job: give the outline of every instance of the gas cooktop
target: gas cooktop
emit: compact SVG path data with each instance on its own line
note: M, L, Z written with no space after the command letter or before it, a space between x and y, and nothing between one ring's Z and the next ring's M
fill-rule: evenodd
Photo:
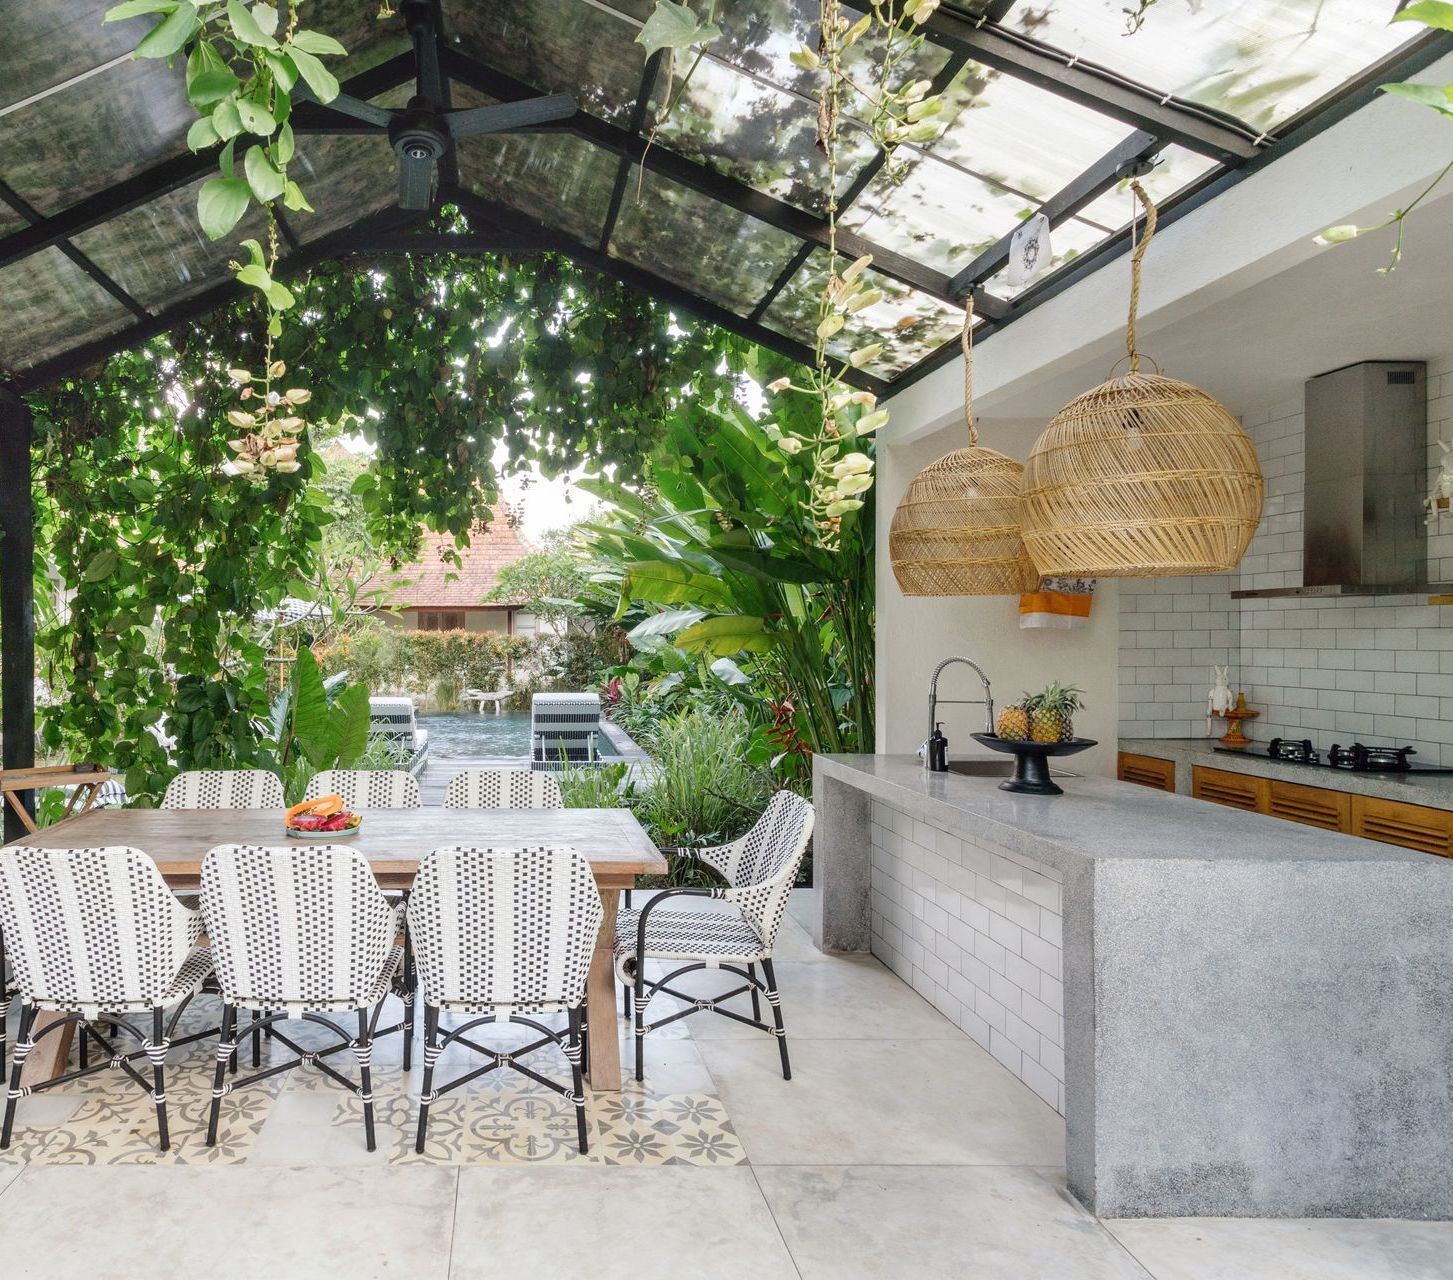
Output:
M1243 748L1217 746L1214 751L1225 754L1250 755L1281 762L1323 767L1365 773L1453 774L1453 768L1411 761L1417 750L1409 746L1368 745L1357 742L1347 745L1333 744L1324 755L1314 747L1311 741L1274 738L1264 745L1258 744Z

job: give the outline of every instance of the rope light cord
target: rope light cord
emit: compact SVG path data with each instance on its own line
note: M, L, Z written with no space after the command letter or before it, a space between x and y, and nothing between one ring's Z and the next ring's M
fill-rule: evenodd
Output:
M978 443L978 432L972 409L972 329L974 310L973 295L971 290L965 302L961 342L964 358L964 414L970 447L976 447Z
M1136 344L1137 332L1137 317L1141 287L1142 265L1148 247L1157 227L1158 216L1157 208L1137 178L1130 178L1129 187L1145 211L1144 233L1136 238L1136 217L1132 215L1131 234L1134 245L1131 262L1131 283L1126 338L1126 348L1129 361L1129 373L1134 374L1139 371L1141 358Z

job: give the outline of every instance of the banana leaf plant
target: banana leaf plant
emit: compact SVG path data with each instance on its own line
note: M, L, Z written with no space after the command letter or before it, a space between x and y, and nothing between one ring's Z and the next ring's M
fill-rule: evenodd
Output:
M369 693L366 684L346 684L346 674L324 679L311 650L300 648L287 683L272 703L269 720L278 771L289 805L299 801L314 773L333 768L350 768L368 752L370 723Z
M633 488L600 478L581 485L610 506L610 515L587 526L596 560L593 583L614 585L618 593L616 616L625 623L638 619L628 635L640 650L668 643L687 658L704 659L726 685L740 690L743 676L779 728L786 715L796 736L814 753L873 749L873 513L871 502L843 519L837 547L825 548L803 499L811 481L804 461L780 449L770 424L760 423L734 400L692 403L670 416L665 439L649 470L649 500Z

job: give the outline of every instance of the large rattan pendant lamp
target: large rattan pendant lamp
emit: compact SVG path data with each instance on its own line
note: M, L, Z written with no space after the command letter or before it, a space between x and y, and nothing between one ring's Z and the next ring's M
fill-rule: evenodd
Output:
M1130 369L1076 398L1056 415L1038 439L1025 465L1021 515L1025 544L1039 573L1047 575L1117 577L1174 576L1232 571L1238 564L1259 522L1265 486L1255 449L1238 422L1209 394L1185 382L1140 371L1141 356L1135 344L1142 260L1156 227L1156 209L1138 181L1129 184L1145 210L1145 230L1132 255L1130 304L1126 340Z
M1026 553L1019 529L1020 492L1023 467L1007 455L980 445L972 410L972 297L966 304L962 338L965 365L964 410L970 446L950 453L929 465L915 477L894 513L890 528L890 561L901 591L910 596L1016 595L1033 588L1038 577Z

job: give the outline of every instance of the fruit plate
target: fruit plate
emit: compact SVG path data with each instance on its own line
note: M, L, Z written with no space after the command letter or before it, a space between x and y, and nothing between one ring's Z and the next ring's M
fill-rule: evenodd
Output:
M289 826L285 826L285 833L288 839L324 841L353 838L361 829L362 822L361 817L358 823L349 828L331 831L321 831L297 829Z
M1051 780L1046 758L1072 755L1097 744L1096 740L1076 738L1066 742L1045 743L1003 738L995 734L973 733L974 740L994 750L1014 754L1015 768L1013 776L1000 784L1000 789L1016 793L1051 796L1063 794L1062 789Z

